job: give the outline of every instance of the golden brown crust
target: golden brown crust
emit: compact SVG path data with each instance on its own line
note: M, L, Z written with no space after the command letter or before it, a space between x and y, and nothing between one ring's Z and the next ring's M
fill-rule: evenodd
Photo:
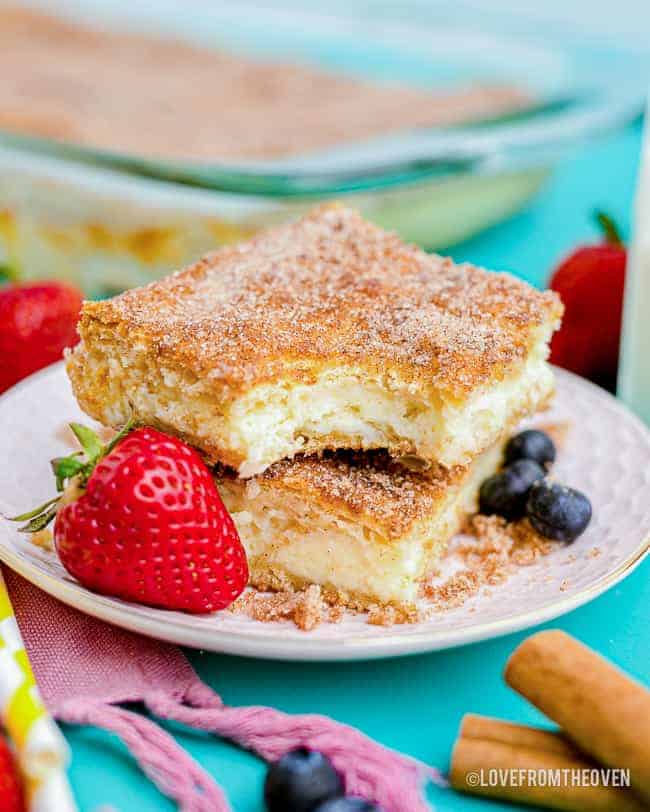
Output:
M273 465L256 478L261 487L268 483L296 494L308 501L315 501L321 509L344 513L381 527L387 538L399 538L417 522L430 518L443 499L449 487L461 484L469 472L469 467L457 466L449 470L436 465L423 472L410 471L394 460L384 451L360 452L339 451L318 456L299 456L290 461L284 460Z
M215 252L180 273L104 302L86 302L79 327L85 344L120 342L142 342L159 361L210 382L221 400L278 377L310 381L316 372L335 364L355 365L372 374L396 375L403 382L435 387L460 397L481 386L501 380L521 364L541 329L547 332L561 319L562 306L555 293L538 291L507 274L488 272L470 265L455 265L450 259L429 255L363 220L356 211L336 206L323 206L300 221L262 233L247 242Z

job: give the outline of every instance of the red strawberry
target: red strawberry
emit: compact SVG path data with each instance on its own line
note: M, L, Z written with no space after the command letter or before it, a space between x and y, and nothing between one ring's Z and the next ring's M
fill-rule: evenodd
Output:
M614 391L616 382L622 315L626 260L626 251L615 225L605 214L597 213L598 220L605 233L605 242L599 245L581 247L561 263L551 278L549 286L559 294L565 306L565 313L561 329L554 336L551 347L551 361Z
M42 282L8 287L0 291L0 357L2 361L0 368L0 393L26 376L60 359L65 348L72 346L79 340L76 327L82 302L82 294L72 286L59 282Z
M13 754L4 738L0 735L0 809L3 812L25 812L25 805L23 792Z
M233 521L223 505L212 476L197 452L178 439L145 426L130 432L127 426L105 449L93 431L78 424L70 424L86 453L85 461L78 454L52 461L58 488L63 494L36 511L17 518L31 520L23 529L32 532L43 528L55 514L54 541L62 564L82 584L93 591L148 605L197 613L213 612L227 607L241 594L248 581L247 560Z

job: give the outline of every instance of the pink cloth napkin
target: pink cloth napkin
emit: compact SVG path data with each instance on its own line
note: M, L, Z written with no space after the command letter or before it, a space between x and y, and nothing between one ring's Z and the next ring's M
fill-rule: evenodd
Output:
M121 738L151 780L185 812L230 812L228 800L213 779L158 724L135 712L122 708L119 703L141 701L152 714L224 737L272 762L299 745L324 752L344 777L347 792L377 803L388 812L425 812L429 808L422 795L422 785L427 779L444 785L444 780L437 770L380 745L353 728L319 715L292 715L262 706L231 708L224 705L218 695L200 679L179 648L118 629L65 606L5 568L5 575L19 625L44 699L55 718L70 724L91 724L114 732Z

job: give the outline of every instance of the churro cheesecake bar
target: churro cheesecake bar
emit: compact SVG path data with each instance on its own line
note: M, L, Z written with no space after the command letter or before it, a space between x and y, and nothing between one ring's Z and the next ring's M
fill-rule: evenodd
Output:
M107 425L120 426L130 417L180 436L201 451L209 462L231 466L242 477L253 477L282 459L332 449L387 449L393 457L451 468L465 465L500 439L522 418L544 406L553 393L553 375L547 361L549 339L561 320L562 306L555 293L539 291L505 273L494 273L424 252L362 219L354 209L325 205L299 221L264 232L246 242L220 250L168 278L104 301L85 303L80 322L81 342L68 358L67 368L77 399L87 413Z
M374 604L411 608L417 603L420 580L434 569L450 538L459 530L466 516L476 511L478 492L482 481L496 471L503 457L499 445L483 453L468 466L446 469L436 465L420 472L406 469L383 451L357 452L342 451L278 462L256 477L244 480L222 471L216 474L217 487L234 521L247 554L251 584L261 589L284 590L315 584L321 585L327 598L363 610Z

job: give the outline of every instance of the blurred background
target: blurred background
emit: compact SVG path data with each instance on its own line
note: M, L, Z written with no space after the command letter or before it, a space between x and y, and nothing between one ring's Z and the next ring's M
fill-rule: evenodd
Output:
M625 204L630 198L641 111L650 73L650 12L644 0L621 0L615 7L575 0L545 2L385 0L332 0L324 10L299 1L150 0L134 4L123 0L33 1L0 3L4 16L0 37L0 263L13 278L66 278L92 296L105 296L178 267L214 247L244 238L260 227L294 217L321 199L345 198L373 220L422 245L518 272L540 285L554 253L564 247L547 231L536 261L517 254L512 244L494 255L490 244L466 241L522 211L534 212L539 192L553 193L553 173L558 164L593 147L589 180L602 172L602 192L610 185L597 148L614 135L626 132ZM608 201L594 190L593 200L571 212L568 199L553 207L564 222ZM156 46L157 37L175 38L174 45ZM536 222L526 237L538 240Z

